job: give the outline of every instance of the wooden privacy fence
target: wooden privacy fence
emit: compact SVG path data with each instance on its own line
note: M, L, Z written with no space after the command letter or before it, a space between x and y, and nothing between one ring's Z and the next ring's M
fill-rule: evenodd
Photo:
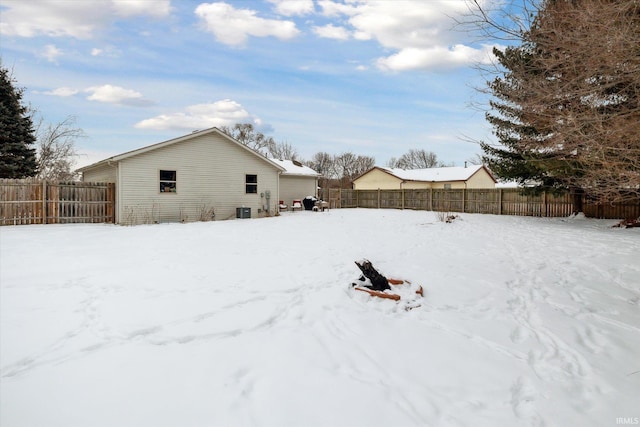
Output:
M113 223L115 219L115 183L61 182L52 182L33 180L15 180L1 179L0 184L0 225L45 224L70 223Z
M329 206L339 208L386 208L490 214L549 217L562 217L571 215L574 211L574 196L570 194L556 195L544 192L538 195L525 195L518 189L415 189L393 190L363 190L329 189ZM594 204L583 198L583 212L590 217L615 219L640 217L640 200L630 204Z

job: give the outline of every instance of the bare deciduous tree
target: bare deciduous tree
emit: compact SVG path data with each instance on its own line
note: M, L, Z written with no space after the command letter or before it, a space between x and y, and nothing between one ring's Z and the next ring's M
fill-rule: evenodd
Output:
M465 29L477 34L483 40L494 42L521 42L531 27L545 0L505 0L498 2L494 2L479 0L464 0L468 11L459 18L455 19L458 25Z
M298 154L295 148L290 144L286 142L279 143L275 143L269 146L269 156L276 159L287 160L295 160L298 158Z
M37 177L41 179L60 181L70 181L77 178L73 168L75 164L77 155L75 145L76 140L80 138L86 137L85 131L75 126L77 119L73 116L69 116L64 120L56 124L45 124L43 119L40 119L36 128L37 170Z
M254 128L253 124L247 123L237 123L231 127L225 126L218 127L221 131L230 136L242 144L266 156L273 148L276 144L272 137L268 137Z
M323 199L327 198L328 194L326 191L330 186L331 181L335 178L335 166L334 157L328 153L324 152L317 152L310 161L305 162L306 165L316 171L320 175L318 184L320 188L319 196Z
M357 155L351 152L342 153L338 155L334 155L324 152L319 152L309 161L305 163L321 175L319 185L323 190L330 187L351 188L351 183L354 178L372 168L375 164L375 158L368 156Z
M336 176L340 181L342 188L351 188L351 183L353 179L370 169L375 165L375 161L374 157L357 155L351 152L345 152L336 156L335 155L334 164L335 164Z
M435 153L421 149L411 149L399 158L391 158L387 167L405 169L424 169L445 166L442 162L438 161L437 156Z
M484 164L482 155L480 154L476 154L471 157L467 158L468 159L464 162L472 165L482 165Z

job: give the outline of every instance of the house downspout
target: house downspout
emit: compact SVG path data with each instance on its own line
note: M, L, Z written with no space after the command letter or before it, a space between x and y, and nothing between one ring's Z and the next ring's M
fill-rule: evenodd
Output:
M464 185L462 197L462 211L464 214L466 210L466 206L467 186L467 181L464 181Z
M280 212L280 182L282 171L278 171L277 188L277 198L273 200L277 200L278 201L278 205L277 211L276 211L279 216ZM274 208L275 206L275 201L274 203Z
M121 219L122 197L122 193L120 185L121 181L122 183L121 176L121 168L118 162L115 165L117 171L116 175L117 179L116 186L116 205L115 209L116 219L115 217L116 224L120 224ZM131 223L127 225L132 225Z

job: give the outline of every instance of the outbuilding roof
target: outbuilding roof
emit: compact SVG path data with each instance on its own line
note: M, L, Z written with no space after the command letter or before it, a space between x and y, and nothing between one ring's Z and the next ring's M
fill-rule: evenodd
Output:
M374 169L378 169L404 181L442 182L462 181L466 181L481 169L486 168L482 165L473 165L466 167L445 167L422 169L416 169L408 170L396 168L381 167L375 166ZM494 181L493 175L487 171Z
M281 175L300 176L318 177L319 175L316 171L309 167L304 165L298 161L292 160L287 160L271 159L271 160L286 170Z

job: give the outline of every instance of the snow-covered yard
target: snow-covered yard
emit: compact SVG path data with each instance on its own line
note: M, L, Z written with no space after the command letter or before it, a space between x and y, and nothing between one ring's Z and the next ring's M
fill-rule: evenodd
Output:
M640 418L640 229L610 228L614 221L575 218L557 219L464 215L450 224L441 223L432 212L348 209L320 213L298 212L268 219L129 227L106 225L17 226L0 228L0 423L1 427L196 426L367 426L613 426ZM348 286L360 273L353 261L367 257L385 275L420 282L426 291L422 306L407 312L397 302L372 298Z

